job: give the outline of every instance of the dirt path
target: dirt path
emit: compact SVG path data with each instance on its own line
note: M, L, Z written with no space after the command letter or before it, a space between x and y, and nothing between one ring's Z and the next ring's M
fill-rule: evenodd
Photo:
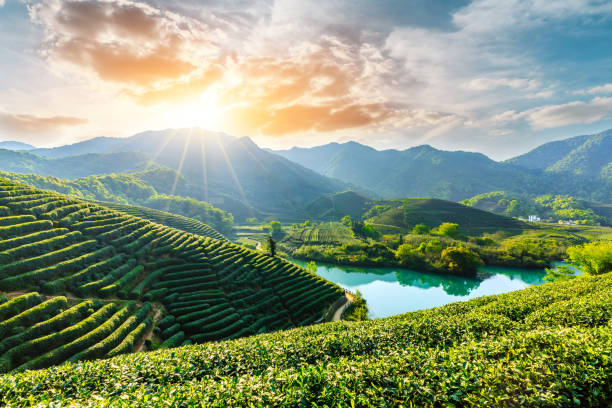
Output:
M145 351L145 343L146 339L150 338L153 330L156 325L160 319L160 318L163 313L163 308L158 306L154 312L153 319L153 323L149 329L141 338L136 344L134 348L133 352L138 352ZM157 307L154 304L153 307Z
M347 297L346 300L335 312L332 317L331 321L338 321L342 319L342 315L344 312L352 303Z

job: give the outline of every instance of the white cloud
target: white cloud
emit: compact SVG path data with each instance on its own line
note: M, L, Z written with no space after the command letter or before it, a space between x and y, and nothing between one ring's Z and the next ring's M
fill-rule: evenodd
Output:
M5 0L0 0L0 7L3 7L5 4Z
M582 90L577 91L574 93L583 95L586 94L608 94L612 93L612 83L608 83L608 84L597 86Z
M551 128L580 123L593 123L608 118L612 116L612 98L597 97L589 102L575 101L564 104L556 105L551 105L537 108L524 112L522 116L525 116L529 123L536 129Z
M496 0L477 0L455 13L453 22L467 31L482 33L489 32L513 32L524 29L549 24L551 20L558 20L586 16L604 15L612 13L612 2L606 1L576 0L506 0L502 1Z
M539 81L530 79L520 78L488 78L475 78L464 84L464 88L474 90L492 90L505 87L515 89L525 89L529 90L537 88L539 85Z

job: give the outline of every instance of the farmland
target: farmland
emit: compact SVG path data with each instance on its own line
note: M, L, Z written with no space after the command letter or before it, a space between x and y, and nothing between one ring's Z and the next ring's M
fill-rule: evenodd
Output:
M117 357L112 359L65 365L49 370L32 371L0 377L1 403L28 406L57 403L74 406L304 406L482 406L528 406L532 407L577 406L594 407L606 405L612 397L612 273L598 276L587 276L560 283L548 284L519 291L367 322L337 322L229 341Z
M331 222L305 226L299 226L295 224L286 229L286 235L282 241L294 246L305 245L339 245L359 242L354 238L350 228L338 222Z
M140 206L112 203L100 202L99 204L117 211L123 212L127 214L142 218L147 219L156 223L182 230L190 233L222 240L227 240L224 236L209 226L197 220L180 215Z
M136 350L168 347L234 338L314 323L326 312L329 306L344 293L341 289L295 265L228 242L206 225L180 217L170 217L159 211L126 206L117 206L118 211L97 204L34 188L0 178L0 290L7 294L0 305L0 371L5 371L47 367L67 361L74 362L108 357Z

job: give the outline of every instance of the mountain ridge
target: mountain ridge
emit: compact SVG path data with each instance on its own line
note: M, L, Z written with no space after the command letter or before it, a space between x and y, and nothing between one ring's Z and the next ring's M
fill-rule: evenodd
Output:
M496 161L481 153L458 150L448 151L437 149L429 145L421 145L402 150L379 150L356 142L334 143L308 148L295 147L288 150L273 150L273 152L314 170L326 176L364 187L384 198L415 197L427 196L456 201L478 194L499 190L538 194L546 193L579 195L597 201L609 201L610 179L612 172L612 163L606 166L606 153L612 151L612 130L595 135L572 138L564 150L564 154L575 153L564 160L554 157L549 160L546 167L526 166L519 160ZM599 160L590 160L591 156L596 154ZM554 163L554 168L545 169ZM539 158L538 163L545 162ZM570 173L569 179L565 173Z

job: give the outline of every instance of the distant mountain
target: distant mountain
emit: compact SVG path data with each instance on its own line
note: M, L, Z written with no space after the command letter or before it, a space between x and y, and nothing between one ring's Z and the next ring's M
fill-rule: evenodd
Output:
M107 154L89 154L52 159L36 155L29 152L20 152L8 150L0 150L0 170L21 173L34 173L44 176L53 176L63 178L74 179L96 174L102 174L139 171L146 169L150 161L146 154L135 152L126 152Z
M427 145L414 147L403 151L393 150L380 151L354 142L340 144L335 143L310 149L296 148L276 153L325 175L365 187L386 198L409 197L437 197L455 201L472 196L472 192L478 191L482 192L491 191L493 186L504 186L511 180L516 183L526 182L529 176L514 166L498 163L481 154L459 151L455 152L441 151Z
M318 220L339 220L347 214L354 218L361 218L364 213L374 204L373 200L357 192L351 191L344 191L344 192L328 194L320 197L307 204L305 209L308 216L313 219Z
M537 169L552 172L569 173L594 177L612 177L612 129L597 134L580 136L544 144L524 154L508 160L508 163L531 169Z
M51 158L60 158L65 161L75 154L95 153L114 154L121 152L137 152L146 155L152 164L166 166L179 172L182 177L176 177L176 185L172 184L170 190L183 188L188 196L209 202L222 209L253 208L264 213L290 217L303 210L304 204L324 194L345 189L345 183L327 178L275 154L261 149L248 138L238 138L221 133L210 132L199 129L171 129L167 130L143 132L127 138L115 138L101 137L70 145L49 149L35 149L34 153ZM105 173L115 172L113 162L108 162Z
M4 142L0 142L0 149L15 150L19 151L20 150L28 150L35 149L35 147L29 144L24 143L15 141L2 141Z
M354 142L340 144L336 143L310 148L295 148L273 152L326 176L364 187L384 198L413 197L432 197L457 201L479 194L497 190L531 194L568 194L605 202L611 201L612 181L596 176L590 166L601 172L609 171L612 176L612 165L601 168L612 155L608 136L597 136L574 142L577 147L564 149L574 154L564 159L555 158L549 161L551 166L564 169L575 168L571 178L539 168L524 166L521 161L497 162L482 154L462 151L445 151L436 149L428 145L417 146L403 151L393 150L380 151Z

